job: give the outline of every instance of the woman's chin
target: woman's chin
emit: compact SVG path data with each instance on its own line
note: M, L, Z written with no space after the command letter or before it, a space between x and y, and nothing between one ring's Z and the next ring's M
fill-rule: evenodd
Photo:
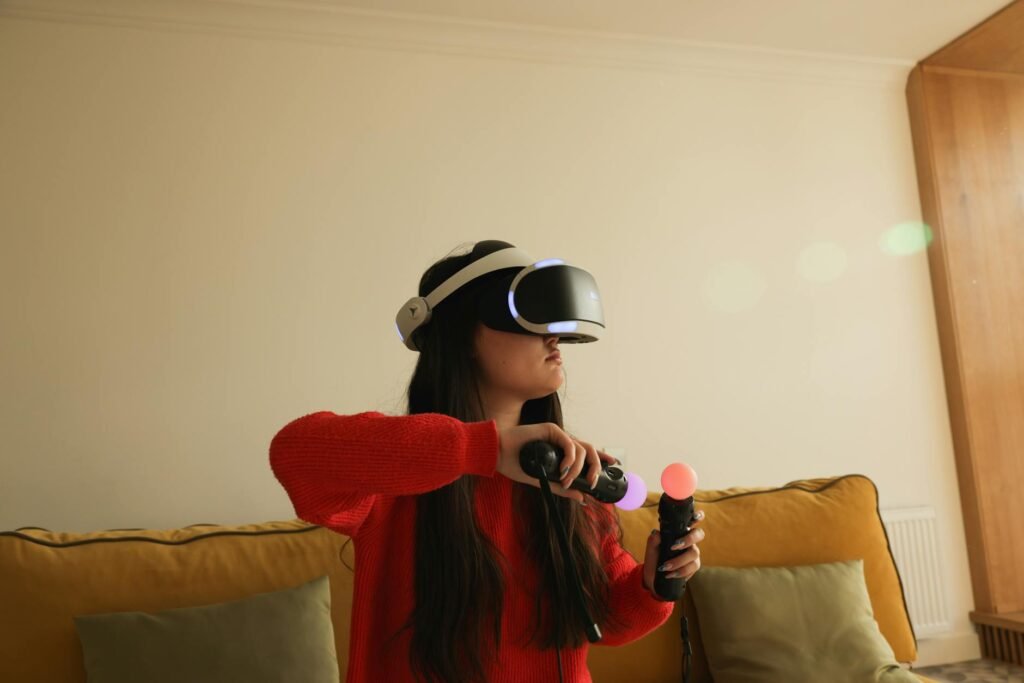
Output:
M544 398L556 393L561 389L563 382L559 381L560 382L547 384L544 388L539 390L534 396L535 399Z

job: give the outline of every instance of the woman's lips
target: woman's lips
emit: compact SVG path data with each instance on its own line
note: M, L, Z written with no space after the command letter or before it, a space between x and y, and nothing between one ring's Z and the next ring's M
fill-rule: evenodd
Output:
M555 352L547 357L545 361L555 361L562 362L562 358L561 357L560 352Z

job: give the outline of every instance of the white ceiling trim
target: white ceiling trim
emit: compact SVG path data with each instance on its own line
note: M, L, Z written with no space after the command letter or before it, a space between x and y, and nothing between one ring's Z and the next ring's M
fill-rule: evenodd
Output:
M0 17L176 31L459 56L482 57L575 66L700 73L743 78L789 80L903 88L913 61L876 59L703 42L664 39L635 35L565 30L538 26L364 10L306 0L0 0Z

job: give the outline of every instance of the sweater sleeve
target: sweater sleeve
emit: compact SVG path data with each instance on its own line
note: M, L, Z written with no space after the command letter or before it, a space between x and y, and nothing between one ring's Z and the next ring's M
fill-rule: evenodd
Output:
M644 565L636 561L620 544L613 532L604 537L603 548L604 561L610 581L609 590L609 602L610 612L621 625L608 624L603 631L603 636L598 645L623 645L639 639L666 622L672 613L675 603L658 600L643 585Z
M440 488L467 474L494 476L500 446L494 420L466 423L447 415L436 413L390 416L374 411L348 415L319 411L293 420L278 431L270 442L269 459L272 471L289 496L298 517L311 523L329 527L347 535L356 536L369 518L382 512L394 496L419 494Z

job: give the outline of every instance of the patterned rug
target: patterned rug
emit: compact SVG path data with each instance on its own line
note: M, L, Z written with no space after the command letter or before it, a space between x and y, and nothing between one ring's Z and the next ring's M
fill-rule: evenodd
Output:
M992 659L980 659L969 661L918 668L914 668L913 672L944 683L1024 683L1024 668L1013 664Z

